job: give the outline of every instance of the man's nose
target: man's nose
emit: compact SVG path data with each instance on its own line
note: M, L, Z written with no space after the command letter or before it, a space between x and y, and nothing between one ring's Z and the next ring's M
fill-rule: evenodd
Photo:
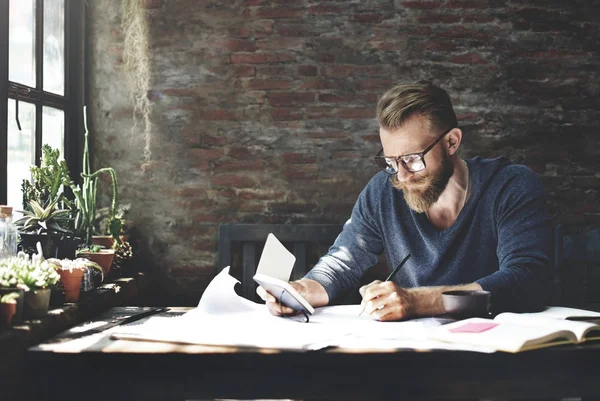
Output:
M414 173L407 171L404 167L400 166L399 166L397 174L396 173L398 181L403 182L407 181Z

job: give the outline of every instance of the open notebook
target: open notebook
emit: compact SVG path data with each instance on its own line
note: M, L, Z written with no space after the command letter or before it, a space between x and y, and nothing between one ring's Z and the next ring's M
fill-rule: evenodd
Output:
M579 309L559 307L548 307L544 311L535 313L501 313L493 319L472 318L445 325L437 328L430 333L430 338L453 343L488 347L501 351L514 353L539 348L570 343L581 343L587 341L600 339L600 326L596 323L600 317L600 313Z

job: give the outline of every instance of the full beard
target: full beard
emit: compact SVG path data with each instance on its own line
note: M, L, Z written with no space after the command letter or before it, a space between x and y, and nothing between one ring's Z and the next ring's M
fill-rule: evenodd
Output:
M425 213L439 198L441 194L445 189L453 172L453 166L448 155L444 152L442 164L439 170L424 175L413 181L408 182L400 182L395 174L390 178L392 185L397 189L401 190L408 206L417 213Z

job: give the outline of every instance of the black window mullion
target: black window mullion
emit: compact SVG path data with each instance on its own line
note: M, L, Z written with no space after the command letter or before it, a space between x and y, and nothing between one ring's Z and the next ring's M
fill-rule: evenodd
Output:
M69 65L70 67L70 48L72 44L77 43L71 39L71 22L69 18L72 6L71 5L71 1L65 0L64 5L64 47L64 96L68 98L71 97L70 92Z
M86 9L86 2L78 0L64 0L69 17L65 19L66 29L68 33L67 38L66 56L69 61L64 63L68 67L65 80L69 102L68 111L65 115L67 119L65 126L65 160L67 161L72 178L76 181L80 181L81 163L81 157L83 146L83 107L86 95L85 72L87 59L85 51L88 37L86 21L87 16Z
M43 91L43 54L44 32L44 0L36 0L36 19L35 23L36 29L35 36L36 74L36 87L40 92Z
M69 101L70 100L61 96L52 94L47 92L40 93L40 100L43 105L52 107L60 109L66 109Z
M49 92L45 92L20 84L9 81L8 92L9 97L15 98L37 104L41 102L44 105L62 109L68 108L69 98Z
M35 142L35 161L36 165L39 165L41 156L42 136L42 107L41 96L43 89L43 46L44 20L43 16L44 12L44 0L36 0L36 19L35 24L36 28L35 39L36 69L36 89L37 89L35 105L36 109Z
M42 137L42 107L40 102L35 102L35 141L34 146L35 150L34 155L35 153L35 164L39 166L40 164L41 153Z
M9 64L8 59L9 27L9 0L0 0L0 168L3 172L0 176L0 203L5 204L7 201L8 159L7 161L8 145L7 131L8 127L8 74Z
M69 139L68 135L70 124L70 116L72 112L72 106L69 105L71 95L69 89L70 89L69 76L68 71L70 63L71 28L69 17L70 12L69 11L71 6L69 0L65 0L63 12L64 28L64 47L63 45L64 53L64 86L63 91L65 98L69 99L64 108L63 107L64 113L64 152L63 156L65 160L69 161L69 144L68 146Z

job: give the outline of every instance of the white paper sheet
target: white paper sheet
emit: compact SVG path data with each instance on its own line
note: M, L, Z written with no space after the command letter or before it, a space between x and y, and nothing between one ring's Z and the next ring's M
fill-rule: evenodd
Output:
M294 264L296 259L294 255L285 248L285 246L270 232L267 237L263 251L256 270L256 274L272 277L286 282L290 279Z
M234 289L235 285L240 282L229 274L229 266L221 271L209 284L202 296L196 309L188 313L196 314L197 310L209 315L226 316L232 313L254 313L264 309L261 305L238 296Z
M316 309L309 323L302 323L302 315L291 319L272 316L264 305L247 300L237 295L233 289L238 280L229 275L229 266L213 279L205 291L197 308L179 317L151 317L141 324L118 327L112 333L112 338L223 346L273 348L291 350L313 350L333 346L338 346L356 349L379 349L400 348L423 349L474 349L427 340L427 333L430 328L441 324L444 320L429 318L398 322L379 322L368 316L359 316L361 310L360 305L333 306Z
M293 350L310 350L328 346L330 340L348 334L348 328L344 326L332 326L324 328L320 325L305 324L293 319L288 319L272 316L265 306L242 298L235 293L234 286L238 281L229 274L229 266L213 279L205 291L197 308L177 318L167 318L155 317L148 319L145 323L134 326L124 326L120 329L111 333L113 338L155 341L165 341L178 343L246 347L275 348Z

